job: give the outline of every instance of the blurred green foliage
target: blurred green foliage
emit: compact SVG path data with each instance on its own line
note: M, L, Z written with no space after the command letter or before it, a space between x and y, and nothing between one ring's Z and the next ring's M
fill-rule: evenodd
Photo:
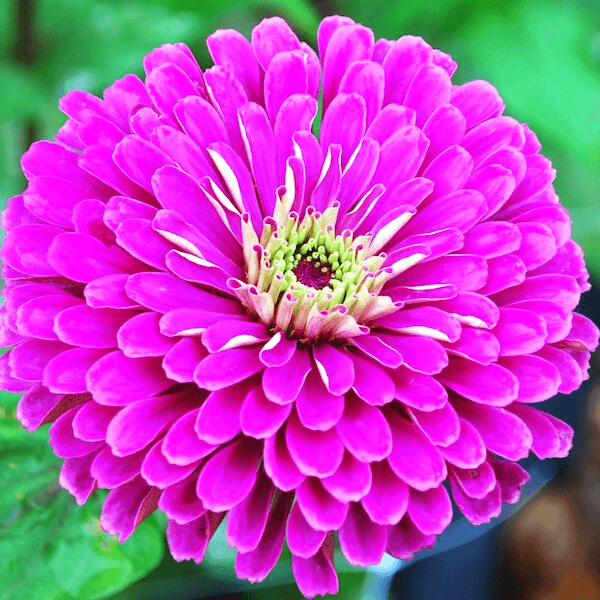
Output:
M57 481L61 462L49 448L47 432L40 430L33 434L25 432L15 418L16 396L4 393L0 398L0 571L2 577L0 600L92 600L109 596L143 577L157 566L163 556L163 526L155 516L144 522L127 542L119 544L115 536L109 536L100 529L99 523L102 495L93 498L83 507L78 507L68 493L59 487Z
M190 45L204 66L211 63L203 40L216 28L234 27L247 35L261 18L275 14L283 16L313 46L320 17L332 13L346 14L374 29L377 37L396 38L406 33L421 35L436 47L452 54L460 65L454 80L460 83L481 77L497 85L507 104L507 113L531 125L558 170L556 188L573 216L575 239L584 246L592 271L600 274L600 3L595 0L382 0L373 3L362 0L228 0L4 0L0 5L0 202L22 190L25 184L19 166L19 157L34 138L51 138L65 119L57 109L58 99L70 89L85 89L95 94L129 71L142 75L142 57L161 43L183 41ZM15 396L0 396L0 571L3 575L0 600L62 600L106 598L151 572L163 557L163 530L153 517L144 523L126 544L120 545L98 529L99 499L80 509L56 484L60 462L47 445L47 430L31 435L21 430L14 418ZM168 597L170 585L182 585L185 578L201 593L226 575L233 578L232 557L223 540L217 540L204 565L178 565L166 557L160 569L115 598L126 600ZM295 598L296 591L284 585L290 578L289 561L284 560L268 580L273 587L268 597ZM341 597L361 598L363 575L342 564ZM30 10L31 24L18 17L18 6ZM247 597L265 597L261 587Z

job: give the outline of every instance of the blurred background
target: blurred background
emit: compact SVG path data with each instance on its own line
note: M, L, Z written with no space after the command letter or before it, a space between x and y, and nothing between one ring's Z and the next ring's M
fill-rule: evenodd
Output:
M587 294L580 310L600 324L600 199L600 0L313 0L1 0L0 9L0 205L25 187L18 158L35 139L51 138L65 120L57 108L58 99L70 89L83 89L98 94L116 79L130 72L142 75L142 56L161 43L183 41L191 47L203 67L211 65L204 41L214 29L233 27L247 35L262 18L276 14L286 18L301 37L314 46L319 19L328 14L344 14L374 29L376 36L394 39L407 33L423 36L430 44L452 54L459 65L455 84L482 77L494 83L506 101L507 113L526 123L536 132L558 172L555 184L562 201L572 213L574 239L584 247L595 288ZM214 541L203 565L176 564L164 552L161 516L150 518L122 547L98 527L99 501L80 509L55 484L58 464L47 445L47 430L29 436L14 422L15 397L5 394L0 399L0 600L71 600L105 598L132 600L216 598L301 598L290 582L289 564L284 560L261 589L235 581L232 554L222 539ZM474 541L461 525L449 533L451 550L413 561L394 576L389 598L505 600L598 599L600 592L600 363L592 362L591 379L576 395L551 400L547 409L576 427L576 446L569 459L542 467L540 481L558 473L553 481L499 527L489 528ZM382 598L389 581L342 564L340 599Z

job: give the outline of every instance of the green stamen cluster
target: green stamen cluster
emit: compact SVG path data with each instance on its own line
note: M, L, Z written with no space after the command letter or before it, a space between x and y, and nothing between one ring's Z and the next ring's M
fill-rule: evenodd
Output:
M364 334L364 324L380 315L395 312L397 308L389 297L378 294L391 275L390 270L381 268L385 258L370 251L372 234L354 237L349 229L336 234L336 224L339 207L336 203L321 214L309 206L302 219L282 201L276 206L275 217L265 219L262 233L259 239L247 217L242 218L243 245L247 277L245 282L237 280L233 285L239 299L265 323L291 336L306 340L346 338Z
M276 230L271 226L267 226L261 237L262 255L260 262L260 275L257 282L259 289L270 292L274 279L279 275L277 287L278 296L293 286L295 292L318 291L318 295L330 295L328 307L343 303L358 291L365 278L372 279L384 260L380 256L365 260L369 239L365 236L355 239L347 232L335 235L332 220L335 224L336 211L329 209L322 215L315 213L307 213L302 221L293 213L288 216L285 222L278 225ZM317 271L325 275L329 275L327 284L323 286L310 285L310 277L302 277L298 270L302 262L309 263Z

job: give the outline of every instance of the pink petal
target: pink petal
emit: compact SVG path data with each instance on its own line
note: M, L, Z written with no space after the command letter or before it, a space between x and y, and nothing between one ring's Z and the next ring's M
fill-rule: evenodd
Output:
M408 506L409 488L405 482L396 475L390 467L387 461L371 463L372 483L370 491L361 501L363 507L373 522L382 525L396 525L404 515Z
M292 556L292 568L297 585L302 594L307 598L312 598L318 595L337 594L339 590L339 583L332 557L323 548L310 558L302 558L298 556Z
M209 444L198 438L195 430L195 426L198 415L199 409L195 409L185 414L176 420L171 426L165 436L162 446L162 453L171 464L182 466L190 464L208 455L218 447L215 445Z
M252 490L244 500L230 510L228 514L226 535L228 545L243 553L249 552L256 549L259 544L264 533L274 492L274 487L269 478L261 470Z
M467 126L470 129L482 122L490 118L498 116L503 113L504 104L496 88L486 81L480 80L475 80L459 86L455 86L452 90L452 104L460 109L466 120Z
M405 35L393 43L383 62L383 66L386 76L385 104L392 102L403 104L410 85L420 66L428 62L432 52L431 47L420 37Z
M437 107L449 104L452 84L448 75L444 69L435 65L426 63L419 68L411 82L406 94L403 104L414 109L417 114L417 126L422 127Z
M207 328L202 337L202 342L209 352L214 353L231 348L252 345L267 341L270 336L267 327L262 323L256 323L238 320L228 320L224 319Z
M303 474L308 476L325 477L333 474L342 462L344 451L342 442L334 429L326 431L316 431L305 428L294 413L289 417L285 432L285 437L290 454L298 468Z
M87 284L84 290L84 295L88 305L94 308L113 308L118 309L131 308L135 308L139 306L136 302L130 299L125 292L125 285L130 275L124 274L115 274L105 276L94 280Z
M254 55L250 44L243 35L232 29L218 30L207 38L207 46L215 64L223 66L234 74L242 84L250 99L257 102L261 101L260 76L259 65Z
M208 397L200 409L195 426L195 430L199 438L205 442L214 445L226 443L234 438L241 431L240 420L240 411L245 398L252 389L250 385L242 383L213 392Z
M449 365L438 378L440 382L457 393L478 403L495 406L505 406L517 399L519 391L519 382L516 376L509 370L497 364L482 365L459 357L451 357Z
M269 514L264 533L257 547L248 553L238 553L236 557L235 570L237 577L241 579L247 579L252 582L261 582L276 565L282 551L285 535L285 526L292 499L291 495L281 494L275 502Z
M109 447L105 446L102 450L96 457L91 467L91 474L97 481L100 488L114 489L131 480L135 477L140 474L140 469L146 455L145 449L126 457L118 457L114 455Z
M86 386L96 401L102 404L111 405L126 405L138 399L145 398L163 391L172 386L173 382L165 377L160 366L161 362L160 358L149 357L145 358L128 358L120 350L108 354L101 358L86 372Z
M78 505L83 505L96 488L96 482L90 474L90 466L95 457L94 452L82 457L69 458L64 461L59 478L59 484L70 493L74 496Z
M488 495L493 490L496 485L496 478L493 469L490 464L486 461L476 468L465 470L458 468L452 468L451 470L456 481L461 486L462 490L468 497L476 499L481 499Z
M336 95L343 77L350 64L357 61L370 59L372 54L374 41L373 31L360 25L347 25L338 28L330 38L325 56L322 56L324 76L323 83L323 105L325 111Z
M244 400L239 417L241 429L245 434L258 439L268 438L274 435L281 427L288 417L292 408L292 404L282 405L276 404L267 399L261 387L255 387L247 395Z
M105 500L100 521L100 527L110 535L117 535L120 542L124 542L141 522L155 510L160 492L148 486L140 476L111 491Z
M372 361L357 354L352 354L351 356L354 367L355 378L352 386L357 395L370 405L380 406L389 403L394 398L395 388L394 382L388 371ZM373 385L374 380L378 382L377 385Z
M299 470L292 458L287 447L284 430L280 429L277 433L265 440L264 447L264 465L266 473L270 477L277 487L283 491L290 491L296 489L306 477Z
M451 474L450 481L453 494L456 504L470 522L475 525L479 525L490 522L492 518L499 517L501 510L501 502L500 485L497 483L493 490L481 499L474 499L466 495L459 484L455 482L455 478Z
M370 405L349 394L346 398L344 413L336 426L336 430L345 447L359 460L366 463L385 459L390 453L392 449L392 438L389 425L379 409Z
M62 353L49 361L44 370L43 377L43 383L48 389L54 393L75 394L87 392L85 376L88 369L100 358L106 353L102 350L80 348L76 348Z
M305 54L300 49L276 54L271 60L265 74L264 85L265 98L264 104L271 123L274 124L278 113L285 100L294 94L308 94L308 75Z
M442 345L434 339L424 337L412 336L398 336L381 334L381 339L401 354L404 360L404 365L410 369L417 372L429 375L437 374L445 368L448 364L448 357Z
M426 307L412 308L403 310L377 320L378 325L385 327L395 332L410 335L421 335L448 342L456 341L459 337L461 328L457 320L447 313L437 308L428 306Z
M561 383L558 389L559 392L568 394L579 388L583 379L583 375L580 367L575 359L567 352L551 346L547 346L536 354L556 366L559 371L561 379Z
M476 225L465 234L465 244L463 248L463 252L479 255L489 259L504 255L518 250L521 242L521 234L518 228L513 223L498 221L487 221Z
M445 462L437 448L432 444L418 427L392 410L387 410L386 416L392 432L393 442L393 448L388 460L394 472L410 486L420 491L425 491L438 486L448 476ZM419 456L420 460L416 463L413 459L414 456Z
M483 438L477 429L469 422L459 417L460 427L460 434L457 440L449 446L438 448L446 460L451 464L464 469L476 468L484 462L486 458L486 447Z
M259 358L259 350L255 348L234 348L209 355L200 362L194 371L194 381L202 388L212 391L217 391L243 381L263 370L264 366Z
M140 314L130 319L120 327L117 333L117 337L118 345L125 355L132 358L151 356L164 356L173 346L177 340L164 336L160 331L159 323L162 316L156 313L149 312Z
M197 563L202 562L207 547L211 537L210 517L205 512L194 520L181 524L175 521L170 521L167 527L167 540L171 554L176 561L193 560Z
M413 522L421 532L427 535L435 534L436 535L441 534L448 526L452 519L452 505L448 493L443 485L437 487L424 492L411 489L408 506L408 514Z
M102 441L92 442L83 441L75 437L72 425L74 417L80 409L80 405L71 408L58 417L49 430L49 442L53 449L56 455L62 458L70 458L81 457L86 455L100 447L103 443Z
M92 308L84 304L81 304L62 311L55 319L54 329L59 338L67 344L89 348L117 348L117 333L123 324L137 314L132 311L107 308Z
M385 366L394 369L400 366L403 361L402 355L390 345L385 342L383 337L371 334L367 336L360 336L351 340L353 344L365 354Z
M477 429L484 441L487 448L491 451L510 460L519 460L527 456L532 445L533 439L531 433L522 420L502 408L455 399L453 404L459 415L468 421Z
M269 400L278 404L287 404L293 402L297 397L311 368L311 363L309 355L306 350L298 349L291 358L285 365L277 367L266 368L263 375L262 383L265 394Z
M347 392L352 386L354 379L354 366L352 360L347 354L342 352L329 344L323 344L313 348L313 357L325 385L331 394L338 396Z
M288 338L280 332L276 332L271 338L263 347L260 352L260 360L268 367L278 367L287 364L292 357L298 344L295 340Z
M441 408L447 403L448 395L444 387L433 377L416 372L404 367L400 367L391 373L395 382L395 398L399 400L403 403L413 408L423 411L433 411Z
M21 272L31 276L46 277L52 277L57 275L57 270L48 262L48 253L54 239L63 232L60 228L47 225L33 224L18 227L7 233L3 246L3 258L6 264Z
M538 356L525 355L521 356L504 357L500 360L500 364L507 369L518 379L519 385L519 393L517 399L521 402L540 402L548 399L554 396L558 391L561 381L560 373L556 366Z
M76 233L63 233L55 237L48 251L48 261L62 276L79 282L88 283L102 276L123 273L132 273L140 269L144 266L136 259L117 246L112 246L108 248L96 238L86 234Z
M437 446L447 447L456 442L460 434L460 422L455 410L449 401L442 408L427 412L421 411L414 408L407 410L418 426L422 429L433 444Z
M435 536L431 535L425 535L418 529L409 516L406 514L396 525L387 527L388 540L386 552L396 558L403 560L409 560L418 552L425 548L433 547L435 540Z
M181 383L189 383L193 382L193 373L198 363L209 354L198 339L190 337L179 340L168 352L163 359L162 366L168 378Z
M343 460L339 467L333 475L332 475L321 480L326 490L337 499L342 502L347 502L358 501L368 493L371 486L371 471L369 465L358 461L350 452L345 452Z
M387 545L387 533L385 527L371 521L361 504L351 503L347 517L339 531L339 537L341 549L345 557L351 564L364 567L378 565L381 561Z
M323 486L320 480L316 478L308 478L297 488L296 496L299 507L309 525L314 529L321 531L326 531L337 530L341 526L345 519L348 511L349 505L341 502L333 497Z
M288 545L293 556L297 556L303 558L309 558L315 555L320 549L327 534L325 531L319 531L314 529L309 525L301 511L298 503L296 502L291 509L286 529L286 537Z
M334 395L327 391L324 384L316 373L313 370L308 376L303 387L296 400L296 408L299 419L303 426L311 430L326 431L336 425L341 417L344 410L344 396L340 395Z
M242 437L212 456L203 468L198 479L197 490L198 495L207 509L216 512L220 512L231 509L242 501L250 492L255 482L262 448L262 444L251 438Z
M176 419L193 408L197 401L191 394L184 392L160 396L143 400L136 401L122 409L112 420L108 428L106 439L113 452L117 456L128 456L140 450L150 443Z
M58 339L54 330L54 318L62 311L73 306L81 305L81 300L70 295L64 294L53 294L46 296L41 296L28 301L21 305L17 311L16 320L17 329L21 335L39 338L46 340L54 340Z
M162 490L183 480L195 470L199 463L198 461L185 466L173 465L166 459L162 451L163 440L159 440L147 452L141 467L140 473L147 483Z
M514 504L519 501L521 493L521 487L530 481L530 477L526 471L518 464L511 462L498 460L490 455L489 461L493 468L500 488L501 503Z
M171 486L164 490L159 501L159 508L164 511L169 518L181 525L188 523L195 520L206 512L201 500L197 497L196 488L197 474L193 474L180 482Z
M73 431L76 437L83 440L92 442L105 440L108 426L113 417L119 412L120 408L101 405L92 401L84 404L76 415L72 422Z
M452 344L446 344L445 347L448 353L454 355L473 361L482 365L488 365L497 361L500 354L500 344L495 336L487 330L464 327L462 330L460 339Z

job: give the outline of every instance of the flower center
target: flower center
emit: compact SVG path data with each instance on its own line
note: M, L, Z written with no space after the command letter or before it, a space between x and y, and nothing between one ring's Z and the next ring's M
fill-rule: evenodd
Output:
M331 271L329 266L326 261L321 262L320 258L315 261L312 255L299 260L292 270L299 282L309 287L320 290L329 285L331 278Z
M230 280L230 285L245 306L257 314L261 320L276 330L304 340L347 338L365 334L368 330L367 323L380 316L396 311L397 307L388 296L379 296L379 292L391 275L390 269L382 268L386 256L370 252L372 234L354 237L349 229L337 234L336 226L339 205L335 203L321 213L309 206L301 219L297 213L286 211L280 204L276 209L274 218L265 218L260 241L246 217L243 221L243 241L248 281Z

